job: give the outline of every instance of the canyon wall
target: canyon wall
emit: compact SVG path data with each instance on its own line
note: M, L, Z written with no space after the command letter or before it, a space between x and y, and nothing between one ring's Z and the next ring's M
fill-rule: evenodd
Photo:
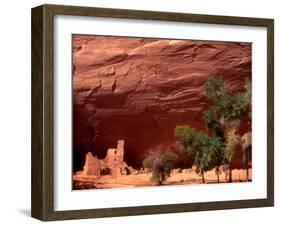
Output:
M208 106L208 101L202 96L202 87L209 76L223 76L231 91L237 91L242 89L246 78L251 78L251 43L218 42L183 40L176 40L141 38L129 38L79 35L73 35L73 132L74 170L81 168L87 152L91 151L103 159L108 148L115 146L117 140L125 139L125 159L128 164L134 166L140 166L146 151L150 148L162 143L166 144L174 141L173 130L176 125L188 124L198 129L204 130L204 125L201 118L203 112ZM241 151L235 158L237 163L241 162ZM249 126L244 122L241 130L247 130Z

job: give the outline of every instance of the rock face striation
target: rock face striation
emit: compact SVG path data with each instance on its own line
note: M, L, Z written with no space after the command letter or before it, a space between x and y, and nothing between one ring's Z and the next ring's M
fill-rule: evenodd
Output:
M139 166L147 150L159 144L174 142L173 132L176 125L188 124L198 129L205 130L202 118L202 112L207 108L209 103L202 95L202 87L209 76L223 76L228 85L229 90L237 91L243 88L245 78L251 78L251 43L246 43L176 40L141 38L133 38L73 35L73 128L74 170L81 168L86 154L88 150L93 150L99 157L104 158L108 147L112 146L118 140L122 138L126 139L126 152L125 159L128 164L134 166ZM247 130L249 126L245 124L241 130Z

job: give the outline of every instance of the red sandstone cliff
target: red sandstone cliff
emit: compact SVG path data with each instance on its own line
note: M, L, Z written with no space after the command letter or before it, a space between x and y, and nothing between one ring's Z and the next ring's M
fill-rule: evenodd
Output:
M208 76L223 75L231 90L242 89L245 77L251 77L251 45L246 43L215 42L134 38L127 38L92 36L84 36L74 35L73 40L73 98L74 104L73 108L74 142L74 167L80 168L86 152L90 150L103 157L110 146L114 146L118 139L126 139L125 154L125 160L131 165L140 164L144 153L147 149L160 143L172 141L174 126L182 124L188 124L199 129L204 129L204 125L201 119L202 112L207 106L207 101L202 96L202 87ZM237 158L241 160L241 153Z

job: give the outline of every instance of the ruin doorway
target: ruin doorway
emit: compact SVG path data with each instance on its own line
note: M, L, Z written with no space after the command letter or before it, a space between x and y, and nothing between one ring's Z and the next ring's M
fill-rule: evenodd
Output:
M104 168L100 169L100 175L110 175L111 173L111 169L106 167L107 168Z

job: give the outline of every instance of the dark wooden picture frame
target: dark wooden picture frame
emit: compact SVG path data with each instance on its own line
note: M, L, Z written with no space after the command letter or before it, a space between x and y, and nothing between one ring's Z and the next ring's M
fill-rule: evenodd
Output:
M274 206L274 20L270 19L218 16L175 13L143 11L84 7L52 5L43 5L32 9L32 190L31 211L32 217L45 221L54 220L76 219L121 216L151 214L158 214L179 212L212 210L242 208ZM54 74L53 70L54 66L53 60L54 48L54 15L90 16L101 17L135 19L165 21L188 22L214 24L233 25L263 27L267 28L267 198L263 199L255 199L232 201L204 202L205 203L184 203L164 205L113 208L90 209L63 211L54 211L54 155L53 151L54 107L53 101L54 97Z

